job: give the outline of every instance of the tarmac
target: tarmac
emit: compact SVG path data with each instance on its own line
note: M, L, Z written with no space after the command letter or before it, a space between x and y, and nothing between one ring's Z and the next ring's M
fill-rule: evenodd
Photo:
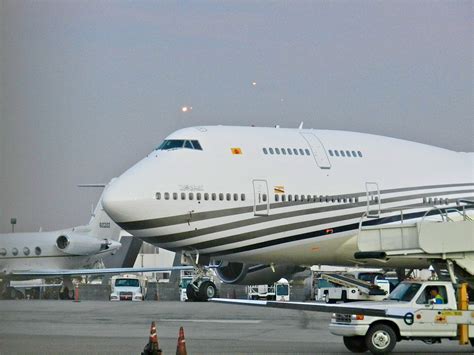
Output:
M188 354L348 354L341 337L331 335L328 330L330 314L211 303L189 303L166 301L124 302L92 301L82 301L19 300L15 301L0 301L0 354L140 354L148 340L151 322L156 321L159 343L164 355L175 354L179 329L183 325ZM474 353L472 346L460 346L454 341L445 341L441 344L428 345L417 341L398 343L394 353Z

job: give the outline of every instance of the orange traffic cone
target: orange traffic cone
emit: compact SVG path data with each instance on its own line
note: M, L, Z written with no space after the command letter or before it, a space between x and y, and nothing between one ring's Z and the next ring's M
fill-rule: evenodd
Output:
M179 335L177 345L176 355L187 355L186 344L185 338L184 335L184 331L183 327L180 327L179 331Z
M143 353L142 351L142 355L161 355L162 351L159 347L157 332L156 326L154 321L153 320L151 324L150 331L149 341L148 343L145 347Z

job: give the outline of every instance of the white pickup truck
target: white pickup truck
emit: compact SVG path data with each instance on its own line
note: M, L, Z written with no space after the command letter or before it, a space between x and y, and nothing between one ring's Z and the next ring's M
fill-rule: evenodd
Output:
M344 343L347 349L353 352L364 352L368 350L375 354L383 354L391 352L399 340L421 340L427 343L440 343L442 339L458 340L458 324L435 320L426 323L417 312L413 319L384 317L366 316L359 314L350 315L334 313L329 328L332 334L343 336ZM444 281L404 281L395 288L385 301L359 302L352 303L353 306L363 305L367 309L398 309L403 313L405 308L408 315L415 310L441 310L432 314L441 313L448 310L458 311L456 292L452 284ZM470 337L470 342L474 347L474 325L469 325L468 333ZM469 304L468 310L474 310L474 304Z

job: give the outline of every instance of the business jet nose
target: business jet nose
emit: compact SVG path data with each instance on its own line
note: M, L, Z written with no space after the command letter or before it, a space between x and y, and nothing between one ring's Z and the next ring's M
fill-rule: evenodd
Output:
M108 240L108 250L113 251L118 250L123 245L119 242L114 240Z

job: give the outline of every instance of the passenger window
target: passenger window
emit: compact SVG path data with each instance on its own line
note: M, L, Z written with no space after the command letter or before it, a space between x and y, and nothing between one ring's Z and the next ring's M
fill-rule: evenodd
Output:
M211 197L214 202L217 198L217 197L216 193L212 193L211 196Z
M157 200L160 200L161 198L161 193L159 192L157 192L155 196Z
M298 150L295 148L293 149L294 155L298 155Z
M186 198L186 193L182 192L181 195L181 200L185 200Z
M285 148L281 148L281 151L283 155L286 155L286 149Z
M242 193L241 196L241 201L245 201L246 198L244 193Z
M329 154L332 158L333 154L333 151L331 150L329 150Z
M219 193L219 200L222 201L224 200L224 194L223 193Z
M268 152L266 148L263 148L263 152L266 156L268 153Z
M324 202L324 197L325 196L321 195L319 197L319 202L322 202L320 203Z
M197 193L196 195L196 199L199 201L200 201L202 197L201 193Z
M292 155L292 150L289 148L287 149L288 155Z
M5 248L1 248L0 251L0 256L6 256L7 254L7 250Z
M311 202L312 198L311 195L307 195L307 201L310 202Z
M328 202L326 203L330 202L330 200L329 196L326 195L325 198L325 202Z
M238 201L239 197L238 199L238 194L236 193L235 192L233 196L234 200L234 201Z
M347 150L346 152L346 156L349 157L351 157L351 155L350 151Z
M18 254L18 249L17 248L13 248L12 250L12 254L15 256L19 255Z
M305 154L303 150L303 149L300 148L299 151L300 155L304 155Z
M299 196L298 195L294 195L294 201L299 201Z
M231 194L230 193L226 193L226 200L229 201L231 200Z
M265 202L267 201L267 195L266 194L262 194L262 201Z
M194 149L198 150L202 150L202 148L199 142L200 141L195 140L193 140L191 141L194 148Z
M357 157L357 155L355 151L352 151L352 155L353 157Z
M28 247L24 247L23 250L24 255L27 256L30 254L30 249Z
M279 156L280 152L279 148L275 148L276 155L277 153Z
M174 192L173 195L173 200L177 200L178 198L178 193Z
M282 195L281 197L281 201L284 202L286 202L286 195Z
M193 200L194 198L194 193L191 192L187 195L189 196L189 200Z
M169 192L165 192L164 195L165 200L169 200L170 196Z
M271 153L273 156L274 153L273 148L269 148L270 155Z
M301 195L300 198L300 199L303 203L305 200L305 195Z
M357 204L359 202L359 198L357 197L356 196L354 200Z
M340 153L341 156L344 157L345 157L345 154L343 150L341 150Z
M35 253L37 256L41 255L42 250L41 249L41 248L37 246L36 248L35 246Z
M339 157L339 153L336 149L334 152L334 154L338 157Z
M357 153L359 157L362 157L362 155L361 151L358 151Z
M307 154L309 157L310 153L309 149L305 149L306 156Z
M275 201L275 202L279 202L279 195L277 194L276 193L274 197Z
M204 193L204 200L208 201L209 199L209 193Z
M292 200L292 195L288 195L288 201L291 202Z

